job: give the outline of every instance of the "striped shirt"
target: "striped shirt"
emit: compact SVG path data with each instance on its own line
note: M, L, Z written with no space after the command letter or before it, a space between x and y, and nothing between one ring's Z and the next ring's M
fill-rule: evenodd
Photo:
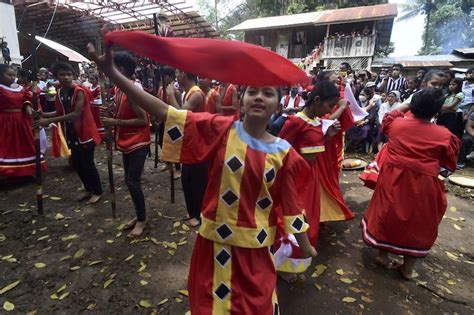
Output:
M398 92L403 93L407 88L407 81L403 76L399 76L399 78L395 79L394 79L391 77L388 78L388 80L385 91L387 93L395 90L396 91L400 91Z

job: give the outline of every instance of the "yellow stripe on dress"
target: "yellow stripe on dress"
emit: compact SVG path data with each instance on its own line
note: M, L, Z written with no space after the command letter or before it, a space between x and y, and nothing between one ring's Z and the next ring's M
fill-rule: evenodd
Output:
M186 120L188 112L185 110L179 110L169 105L168 110L167 117L165 125L162 154L162 160L175 163L180 162L181 154L181 150L183 143L185 127Z
M245 167L245 160L247 149L247 145L237 134L235 127L230 129L225 155L224 164L222 170L221 181L219 191L219 198L216 216L216 221L226 222L228 225L233 226L237 225L237 221L240 202L240 187Z
M320 153L325 151L325 146L313 146L311 147L303 147L299 149L300 153L303 154L307 154Z
M333 198L327 191L323 184L320 187L320 198L321 202L320 207L320 222L339 221L347 220L341 207Z
M232 272L232 251L230 245L214 242L214 258L213 291L213 298L212 315L223 315L231 313L231 302L232 290L231 286Z

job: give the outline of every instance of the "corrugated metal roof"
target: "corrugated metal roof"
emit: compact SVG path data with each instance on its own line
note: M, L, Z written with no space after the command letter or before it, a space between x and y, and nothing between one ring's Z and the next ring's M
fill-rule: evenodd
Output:
M373 67L380 67L389 66L396 63L399 63L406 67L452 67L453 66L452 62L460 62L462 61L467 62L474 61L473 59L469 59L460 57L452 54L446 55L429 55L411 56L395 57L375 58L372 64Z
M346 23L364 20L371 20L391 18L395 17L397 14L397 4L383 4L380 5L357 7L333 10L329 10L289 15L253 19L247 20L240 24L228 30L232 32L264 29L282 28L290 26L315 25L319 25L339 23Z
M462 54L474 54L474 48L457 48L459 49L454 49L454 51Z

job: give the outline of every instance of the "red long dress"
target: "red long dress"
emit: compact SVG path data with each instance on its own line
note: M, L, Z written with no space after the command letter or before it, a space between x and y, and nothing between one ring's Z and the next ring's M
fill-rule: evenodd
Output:
M302 112L288 116L279 136L289 142L298 153L303 154L315 154L319 155L325 151L323 125L325 122L319 118L311 119ZM304 206L306 222L309 224L308 235L311 245L316 246L319 234L320 212L320 177L318 164L316 159L306 161L311 168L306 181L300 181L297 190ZM274 245L275 259L277 270L284 272L300 273L305 271L311 263L311 258L301 258L301 254L296 240L293 235L283 232L282 223L281 221L278 227L276 241Z
M391 139L388 143L373 196L361 224L363 231L363 239L368 245L397 254L419 257L425 257L437 238L438 226L441 221L447 206L444 184L438 178L438 174L441 167L451 170L455 170L457 157L460 146L460 140L443 127L426 122L413 117L406 117L396 109L385 116L382 127L384 132Z
M317 155L317 160L318 170L320 174L319 178L321 186L320 192L321 200L321 215L320 222L350 220L354 218L354 214L347 206L343 198L339 183L339 174L343 159L343 150L344 146L343 141L345 131L351 128L355 124L349 107L348 105L339 118L341 125L341 131L333 137L326 140L325 147L325 151ZM335 106L333 112L337 110L339 106Z
M24 112L24 105L29 102L29 98L28 91L21 86L14 88L8 87L0 84L0 176L5 177L12 177L35 176L35 160L36 158L35 143L32 130L32 119ZM43 172L47 170L46 164L42 156L41 164Z

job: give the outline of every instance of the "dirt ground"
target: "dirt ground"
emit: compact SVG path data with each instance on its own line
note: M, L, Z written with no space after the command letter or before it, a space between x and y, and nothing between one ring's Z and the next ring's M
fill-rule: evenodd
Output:
M169 175L153 168L153 158L147 160L143 183L148 210L149 223L145 235L140 239L131 241L120 229L122 223L133 216L133 206L124 183L120 154L115 153L114 162L117 193L118 218L113 221L107 195L95 206L87 206L75 200L79 190L79 180L63 159L49 160L49 171L44 182L45 216L37 216L34 196L35 186L33 182L21 184L1 184L0 189L0 293L10 284L12 288L0 295L0 305L14 306L13 314L74 314L85 313L110 314L185 314L188 310L186 283L188 268L196 231L182 226L180 221L186 214L179 180L177 181L176 204L170 204ZM385 271L372 264L376 251L365 246L361 240L359 222L373 191L362 187L355 172L342 172L341 183L346 201L357 216L353 221L327 224L322 229L318 250L319 254L306 274L308 279L304 287L295 289L280 281L278 285L281 310L283 314L472 314L474 310L474 208L474 191L449 187L449 206L440 228L438 239L429 257L419 262L417 270L419 276L413 281L403 281L396 271ZM108 188L105 152L102 146L96 151L96 159L104 186ZM0 313L5 312L0 306ZM464 172L473 173L471 169Z

